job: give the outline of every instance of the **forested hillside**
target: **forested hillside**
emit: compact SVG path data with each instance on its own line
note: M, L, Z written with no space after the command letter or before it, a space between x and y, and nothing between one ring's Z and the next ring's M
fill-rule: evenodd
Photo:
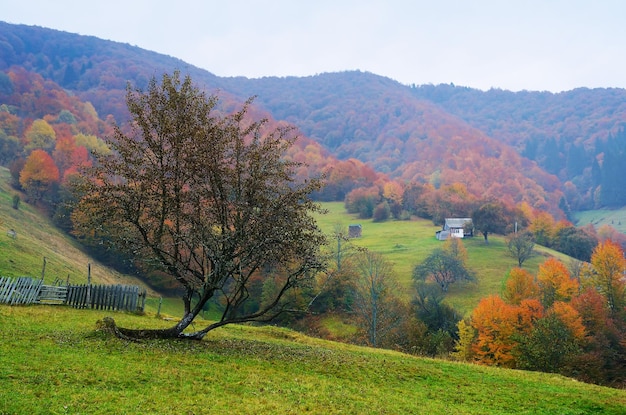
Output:
M312 165L305 174L334 167L340 159L349 163L343 171L350 170L349 177L369 186L382 174L404 182L426 183L436 187L461 184L475 197L499 198L512 203L525 202L534 207L547 210L558 217L569 211L604 206L626 205L625 177L615 173L626 157L620 128L626 116L626 91L619 89L576 90L558 94L525 91L516 93L498 90L483 91L450 85L403 85L382 76L357 71L326 74L301 78L221 78L177 59L124 44L42 28L0 23L0 70L6 71L19 69L39 74L45 81L52 81L82 101L91 103L101 119L123 123L127 117L124 101L126 85L143 88L151 77L178 69L192 77L196 83L221 96L225 111L255 94L258 110L275 119L293 124L312 141L302 140L300 155L293 156ZM325 199L340 199L354 187L334 182L335 189ZM0 90L6 95L11 86L4 80ZM378 173L361 174L363 169L373 169Z

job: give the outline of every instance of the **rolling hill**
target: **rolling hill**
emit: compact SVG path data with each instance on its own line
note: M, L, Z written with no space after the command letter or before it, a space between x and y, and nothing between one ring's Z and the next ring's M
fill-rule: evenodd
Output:
M310 77L270 77L257 79L223 78L174 58L124 44L42 28L0 23L0 69L5 71L17 67L34 72L94 106L101 119L111 118L123 123L127 116L124 104L126 82L142 89L152 76L178 69L191 76L197 84L221 95L226 109L256 94L255 106L276 120L293 124L313 143L321 147L315 154L325 153L339 160L357 159L382 173L399 180L429 182L440 185L462 182L474 195L501 198L514 202L523 201L561 216L565 204L572 210L588 209L602 203L620 203L624 198L602 199L602 187L623 188L603 162L605 154L618 154L617 164L626 153L609 151L604 143L618 132L625 119L624 91L619 89L577 90L559 94L525 91L515 93L497 90L483 91L449 85L403 85L382 76L357 71L323 74Z

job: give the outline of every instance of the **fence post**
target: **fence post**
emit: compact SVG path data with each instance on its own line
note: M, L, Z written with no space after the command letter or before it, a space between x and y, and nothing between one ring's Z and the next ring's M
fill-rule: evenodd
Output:
M91 305L91 265L92 264L88 263L88 267L87 286L86 293L87 297L86 301L89 306Z
M162 302L162 297L160 297L159 300L158 308L156 318L160 317L160 314Z
M46 258L44 255L43 260L43 265L41 274L41 278L42 282L44 280L46 264Z

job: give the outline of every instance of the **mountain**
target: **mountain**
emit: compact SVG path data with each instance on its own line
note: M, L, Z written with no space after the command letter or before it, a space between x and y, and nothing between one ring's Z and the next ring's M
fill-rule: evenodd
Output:
M525 202L560 216L564 204L575 210L603 205L614 206L626 203L626 187L615 171L626 156L622 148L621 126L626 118L626 91L619 89L582 89L556 94L545 92L513 92L498 90L483 91L451 85L404 85L382 76L356 71L323 74L307 77L268 77L257 79L220 77L175 58L144 50L130 45L38 27L0 23L0 70L7 72L16 68L36 73L84 102L92 104L100 118L124 122L128 117L124 100L127 84L144 89L151 77L178 70L191 76L196 84L221 97L226 110L254 95L256 111L278 122L287 122L296 126L304 136L297 159L308 162L320 171L341 163L358 164L357 173L371 168L390 179L431 183L436 186L462 183L474 196L498 198L514 203ZM336 191L335 196L340 199L346 191Z

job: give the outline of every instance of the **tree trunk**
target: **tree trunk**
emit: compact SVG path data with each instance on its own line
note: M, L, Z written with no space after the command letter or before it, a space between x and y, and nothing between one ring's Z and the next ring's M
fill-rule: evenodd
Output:
M135 341L150 339L180 339L201 340L207 332L201 332L186 334L183 332L191 323L196 316L192 313L187 313L175 326L165 329L131 329L118 327L112 317L106 317L96 323L98 328L109 332L124 340Z
M484 243L488 245L489 244L488 237L488 232L483 232L484 240L486 242Z

